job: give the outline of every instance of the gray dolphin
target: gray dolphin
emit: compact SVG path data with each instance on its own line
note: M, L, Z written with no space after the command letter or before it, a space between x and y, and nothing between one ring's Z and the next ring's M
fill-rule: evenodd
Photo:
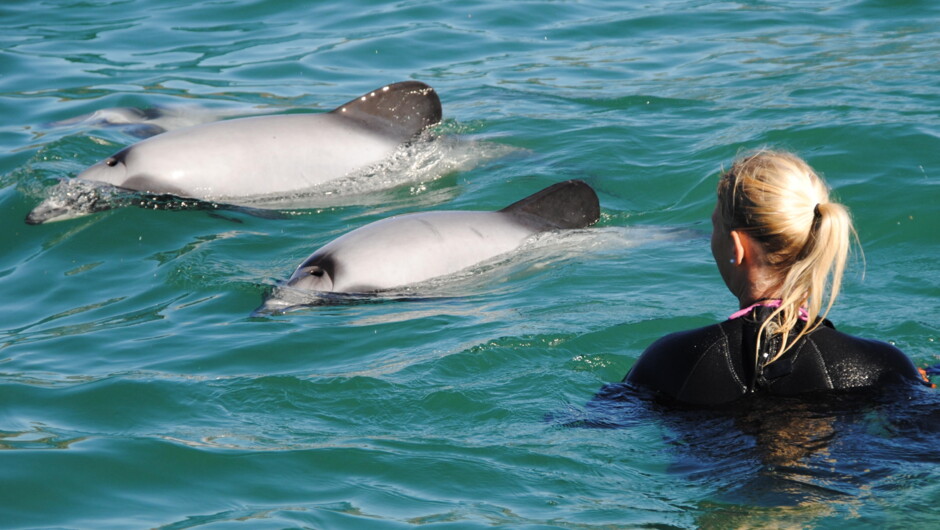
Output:
M403 145L431 126L440 122L442 113L439 97L432 88L422 82L408 81L385 86L363 95L327 113L286 114L250 117L215 122L169 131L131 145L80 173L76 179L152 194L167 194L206 201L233 202L239 198L299 192L382 162ZM91 212L75 212L72 204L62 204L62 199L50 197L31 212L25 221L33 224L73 217Z
M550 230L582 228L595 224L600 214L598 197L590 186L578 179L554 184L499 211L434 211L400 215L370 223L345 234L321 247L300 264L290 278L256 310L256 314L282 312L298 305L279 295L284 289L328 293L364 294L381 292L439 277L449 275L518 248L533 235Z
M115 128L131 136L144 139L175 129L203 124L239 114L246 115L245 109L239 110L229 109L223 110L199 107L192 105L175 105L171 106L159 106L147 108L125 107L116 107L100 109L91 113L68 119L52 122L46 125L47 128Z

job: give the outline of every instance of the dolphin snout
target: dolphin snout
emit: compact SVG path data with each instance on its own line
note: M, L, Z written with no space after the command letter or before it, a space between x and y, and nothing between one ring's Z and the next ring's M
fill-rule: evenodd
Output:
M252 317L262 317L283 314L300 306L275 297L269 297L249 315Z
M77 216L75 212L58 202L47 199L34 208L25 218L26 223L32 225L37 225L49 222L62 220Z
M264 295L262 304L255 309L251 314L252 317L258 317L274 315L280 315L288 312L315 304L318 298L315 293L306 292L292 288L289 284L282 283L272 288Z

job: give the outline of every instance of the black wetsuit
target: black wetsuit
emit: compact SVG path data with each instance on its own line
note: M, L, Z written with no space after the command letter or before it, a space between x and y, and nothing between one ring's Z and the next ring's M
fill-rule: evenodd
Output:
M772 357L781 343L779 339L764 340L759 358L755 356L756 338L761 322L773 311L768 307L756 307L748 315L701 328L670 334L658 340L648 347L624 379L627 383L652 390L659 395L689 404L714 405L731 402L749 393L760 393L788 396L819 391L876 388L899 384L916 384L924 382L910 359L898 349L886 343L858 338L837 331L828 320L808 335L802 338L774 363L765 364L766 357Z

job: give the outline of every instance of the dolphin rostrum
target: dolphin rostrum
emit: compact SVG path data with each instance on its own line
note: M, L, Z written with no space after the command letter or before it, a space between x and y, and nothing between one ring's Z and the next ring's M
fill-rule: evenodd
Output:
M600 214L598 197L590 186L578 179L554 184L499 211L432 211L394 216L365 225L343 235L321 247L300 264L290 278L269 297L257 312L280 312L297 305L278 297L278 291L293 290L327 293L367 294L385 291L452 274L518 248L533 235L550 230L582 228L595 224Z
M429 85L415 81L406 81L379 88L326 113L296 113L231 119L168 131L131 145L80 173L77 179L149 194L166 194L205 201L237 203L239 198L296 193L380 163L427 128L440 122L442 113L439 97ZM77 216L88 212L76 212L60 199L49 198L28 214L27 223L34 224ZM98 203L96 209L106 208Z

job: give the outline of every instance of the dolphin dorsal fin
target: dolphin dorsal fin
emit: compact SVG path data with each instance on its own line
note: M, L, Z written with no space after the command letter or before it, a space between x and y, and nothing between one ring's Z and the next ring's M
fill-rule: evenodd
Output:
M546 226L546 229L567 228L582 228L592 225L599 219L600 213L599 200L593 189L586 183L580 180L571 180L557 183L516 202L500 211L519 216Z
M434 89L426 84L418 81L406 81L388 85L365 94L333 110L331 114L342 116L372 130L377 130L403 141L410 139L429 127L440 122L442 115L441 103Z

